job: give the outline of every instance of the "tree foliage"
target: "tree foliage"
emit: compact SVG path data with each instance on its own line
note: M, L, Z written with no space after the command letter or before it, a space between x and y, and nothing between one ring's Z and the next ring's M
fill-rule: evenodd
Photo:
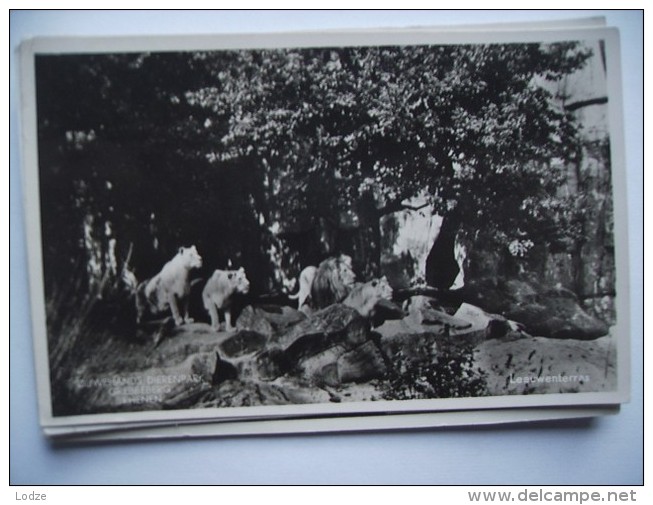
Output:
M559 192L565 165L576 153L575 123L550 90L550 83L582 66L590 54L580 43L326 48L40 56L36 61L44 244L46 248L46 274L54 280L68 264L96 249L98 269L115 269L132 245L134 267L141 278L152 275L179 245L195 243L211 267L223 267L230 263L244 265L260 293L284 281L278 272L289 265L298 268L297 253L278 237L286 231L307 229L323 221L335 228L364 219L366 209L378 215L400 207L403 199L426 195L437 212L517 247L528 240L554 242L572 228L573 212Z
M391 203L425 192L442 215L455 209L469 226L494 226L504 231L517 229L516 222L530 217L535 221L551 215L552 199L564 174L552 167L552 159L568 159L575 151L573 118L559 107L544 81L557 79L582 65L589 53L572 43L549 45L472 45L254 51L235 53L226 71L221 61L215 85L186 93L189 102L215 114L214 143L206 156L216 163L248 158L261 165L283 209L291 216L303 211L330 214L372 190L380 204Z

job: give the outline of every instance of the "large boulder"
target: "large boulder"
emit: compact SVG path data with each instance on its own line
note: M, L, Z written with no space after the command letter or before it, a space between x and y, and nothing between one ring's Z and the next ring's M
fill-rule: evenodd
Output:
M384 370L380 351L373 346L367 345L370 337L369 324L356 310L341 304L334 304L315 313L291 327L287 331L272 338L269 346L255 357L255 375L264 380L273 380L284 374L288 374L330 385L337 385L343 382L355 381L382 374Z
M304 356L314 355L328 348L339 345L346 349L350 349L361 344L368 339L368 323L356 310L341 304L334 304L315 313L291 327L287 331L272 338L271 342L285 351L291 357L298 359Z
M537 300L539 292L531 283L517 279L508 279L497 277L484 277L479 279L467 280L465 286L451 293L450 297L458 303L465 302L478 306L490 313L497 314L503 314L515 306L532 303Z
M222 352L226 357L233 358L239 357L259 351L265 348L269 338L264 334L250 330L240 330L233 334L228 336L220 342L219 347Z
M382 377L387 371L385 357L379 348L371 339L350 350L346 350L341 346L336 345L316 354L302 359L294 364L294 372L301 377L309 380L316 384L332 386L336 387L342 384L367 381Z
M385 357L374 341L368 340L367 342L341 355L336 362L336 368L338 383L362 382L381 377L387 372L387 366Z
M239 318L239 325L250 327L233 333L205 331L203 326L193 328L204 344L196 343L197 348L211 353L213 370L206 374L208 383L214 385L235 380L270 382L286 374L330 385L363 380L381 375L384 371L380 351L371 345L365 345L369 340L369 324L356 310L340 304L336 304L314 313L309 317L286 307L280 307L276 310L248 307ZM181 344L186 338L178 335L165 341L161 347L162 352L173 346L182 352L190 351Z
M606 323L589 314L582 309L575 294L567 289L537 286L527 281L516 279L486 278L470 282L453 296L457 296L463 301L477 306L490 313L499 314L524 325L526 331L533 335L552 338L590 340L606 335L610 329Z
M523 324L529 333L552 338L586 340L596 339L607 334L609 329L607 324L584 311L580 306L576 297L572 292L562 289L554 289L541 294L535 302L514 306L504 313L507 317Z
M307 318L302 312L287 306L267 305L253 306L249 305L243 309L239 316L236 326L240 329L255 331L269 337L283 332L291 326Z

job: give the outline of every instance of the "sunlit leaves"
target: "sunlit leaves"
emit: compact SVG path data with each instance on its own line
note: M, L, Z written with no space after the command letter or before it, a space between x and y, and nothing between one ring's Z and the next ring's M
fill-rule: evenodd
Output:
M555 233L573 233L575 207L559 195L565 164L554 160L572 161L577 151L576 126L547 81L558 79L581 66L590 53L581 43L554 44L505 44L245 50L107 55L51 60L40 68L41 81L55 99L40 102L40 130L57 132L72 151L88 154L95 144L125 150L125 179L144 172L164 191L189 182L210 194L194 205L227 212L232 195L226 182L230 178L253 195L254 212L268 223L303 223L350 214L361 198L371 195L378 209L425 192L438 213L456 213L468 227L505 235L505 244L515 240L553 240ZM79 132L94 132L93 142L79 136ZM122 213L135 216L142 210L137 206ZM80 98L71 96L70 89L80 89ZM514 236L517 228L529 237Z

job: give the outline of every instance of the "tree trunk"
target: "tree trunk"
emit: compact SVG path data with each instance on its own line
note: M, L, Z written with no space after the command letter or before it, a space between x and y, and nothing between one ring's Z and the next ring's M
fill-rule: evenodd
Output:
M456 238L460 225L459 220L449 215L445 215L443 219L440 231L427 258L425 272L427 284L432 287L440 289L449 289L454 282L460 271L460 268L456 259L454 250L455 246Z

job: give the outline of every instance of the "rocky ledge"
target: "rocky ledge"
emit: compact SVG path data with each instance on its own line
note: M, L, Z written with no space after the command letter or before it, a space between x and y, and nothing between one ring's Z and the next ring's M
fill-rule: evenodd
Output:
M387 305L382 312L394 318L382 322L365 319L355 310L338 303L307 316L293 308L269 305L248 306L241 312L235 332L216 332L206 323L194 323L158 332L155 342L138 346L130 344L129 351L114 349L109 355L80 367L68 382L68 394L89 412L290 404L475 395L498 395L606 391L616 388L616 348L614 338L605 332L601 323L582 311L568 294L556 292L548 299L517 284L504 298L503 316L466 301L454 306L441 304L443 300L420 295L409 298L402 308ZM547 312L547 317L535 316Z

